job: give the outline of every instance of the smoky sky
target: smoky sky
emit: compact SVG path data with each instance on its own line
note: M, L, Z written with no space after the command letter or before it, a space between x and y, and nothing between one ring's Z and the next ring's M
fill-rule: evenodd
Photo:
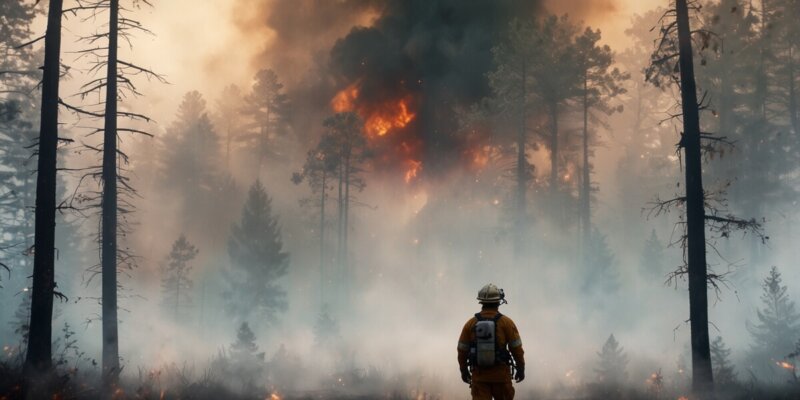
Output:
M264 7L262 20L248 19L249 30L256 24L266 25L272 32L271 43L259 59L260 67L273 67L290 82L287 86L296 106L292 112L296 130L310 138L319 133L322 118L331 113L330 100L337 92L356 82L360 85L359 103L377 104L404 96L413 96L416 117L409 126L399 132L391 132L375 149L384 156L400 147L414 146L415 158L423 163L423 173L429 177L456 167L467 149L466 140L458 134L455 108L472 106L490 93L487 74L492 68L491 48L513 18L534 18L542 8L540 0L413 0L401 1L344 0L340 1L278 1ZM391 162L379 167L392 168Z
M491 49L500 34L513 18L533 17L540 7L537 1L450 0L387 1L380 9L380 16L371 27L356 27L345 37L336 42L330 52L330 71L339 87L358 80L361 84L360 100L375 104L410 92L417 100L417 118L405 133L396 135L396 139L420 144L424 172L429 175L451 168L463 155L465 142L457 132L454 108L470 106L489 94L487 74L492 67Z

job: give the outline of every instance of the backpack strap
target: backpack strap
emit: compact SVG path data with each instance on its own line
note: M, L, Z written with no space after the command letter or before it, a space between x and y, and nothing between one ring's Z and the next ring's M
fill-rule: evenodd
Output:
M499 311L494 318L492 320L496 323L498 322L501 317L503 317L503 313L502 315Z

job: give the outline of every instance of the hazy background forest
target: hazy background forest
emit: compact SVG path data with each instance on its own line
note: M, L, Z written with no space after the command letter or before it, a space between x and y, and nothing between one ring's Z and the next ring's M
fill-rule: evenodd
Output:
M148 116L120 122L119 341L123 385L132 396L187 395L197 383L259 398L360 395L399 398L465 398L468 389L459 379L455 344L462 325L478 308L474 295L488 281L505 289L509 303L501 309L519 325L527 356L527 380L516 386L521 395L580 397L595 390L633 391L653 399L684 396L691 378L687 285L682 274L682 207L665 211L657 205L683 192L678 91L669 72L649 68L668 0L541 1L217 0L121 1L129 17L153 33L134 29L120 41L120 57L148 70L129 70L130 91L120 97L119 111ZM705 154L704 180L718 216L737 215L761 223L761 232L709 231L709 269L723 279L708 291L715 381L725 392L750 393L758 387L798 390L796 363L800 346L798 208L800 181L800 57L799 2L795 0L707 1L693 15L697 82L703 103L702 130L734 144ZM95 382L101 357L100 179L93 168L101 162L102 122L69 107L97 107L104 92L91 90L97 76L94 34L106 25L104 11L81 11L82 2L66 1L62 42L61 106L58 186L55 279L64 299L55 299L53 360L75 381ZM0 361L12 367L23 364L29 319L36 167L34 145L38 136L42 42L17 47L45 33L47 2L0 0L0 264Z

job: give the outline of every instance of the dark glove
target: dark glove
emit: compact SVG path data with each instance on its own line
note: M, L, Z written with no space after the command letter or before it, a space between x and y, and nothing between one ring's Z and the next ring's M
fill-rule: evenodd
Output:
M525 378L525 367L523 366L520 366L516 367L516 372L514 377L516 382L518 383L524 380Z
M470 372L468 368L462 368L461 371L461 378L464 383L471 384L471 376Z

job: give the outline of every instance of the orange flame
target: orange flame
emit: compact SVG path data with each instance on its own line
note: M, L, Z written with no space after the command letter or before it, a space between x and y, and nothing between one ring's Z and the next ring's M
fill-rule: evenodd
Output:
M331 101L331 107L336 113L342 112L353 111L355 108L355 100L358 98L359 90L356 82L337 93Z
M409 183L417 177L419 173L422 169L422 162L414 160L408 160L407 163L408 166L405 175L405 183Z
M391 129L398 128L404 128L415 118L415 114L409 111L408 99L401 99L394 104L389 104L388 107L382 107L380 111L372 114L365 120L365 130L369 136L385 136Z
M795 368L796 367L792 364L788 362L784 361L780 361L775 363L780 367L785 369L794 370Z
M336 112L344 112L355 111L365 120L365 125L364 130L369 137L383 136L393 129L405 128L417 115L410 110L411 98L407 96L400 99L386 102L382 104L375 105L361 106L357 105L357 101L360 93L358 81L339 91L333 98L330 103L332 109Z
M413 110L415 102L412 95L402 95L402 97L380 101L376 104L367 104L363 101L359 102L360 90L360 82L356 81L340 91L331 99L330 106L334 112L355 112L365 121L363 130L366 137L373 140L388 135L393 131L405 128L416 118L416 114ZM422 168L422 163L415 154L417 149L413 144L411 145L404 140L397 149L402 156L405 167L404 179L407 184L417 178Z

